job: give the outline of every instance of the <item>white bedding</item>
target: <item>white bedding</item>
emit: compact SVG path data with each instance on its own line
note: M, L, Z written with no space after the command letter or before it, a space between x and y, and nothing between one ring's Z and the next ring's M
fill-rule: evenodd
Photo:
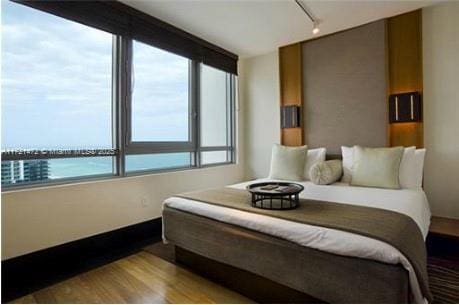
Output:
M360 235L343 231L299 223L268 216L208 204L196 201L176 197L172 197L165 200L164 205L173 208L243 227L288 240L297 244L327 252L347 256L365 258L392 264L402 264L409 273L410 284L414 302L419 303L425 302L419 287L414 271L409 262L396 248L384 242ZM350 186L344 183L338 183L331 185L316 185L308 181L295 182L304 185L305 190L300 194L300 198L312 199L381 208L398 212L411 217L418 225L425 239L429 229L431 213L425 193L422 189L412 189L394 190L360 187ZM239 189L243 189L249 184L269 179L259 179L230 186Z

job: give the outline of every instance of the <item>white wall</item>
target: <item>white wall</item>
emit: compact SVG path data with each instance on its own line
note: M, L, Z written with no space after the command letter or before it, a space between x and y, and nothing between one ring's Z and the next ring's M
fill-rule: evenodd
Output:
M245 111L245 147L246 167L246 179L265 177L269 174L272 143L280 143L280 132L279 73L278 52L276 51L268 54L250 58L241 61L240 87L241 97L244 101Z
M425 177L424 186L434 215L455 218L459 218L459 85L459 2L448 2L423 9L423 64L424 90L423 94L424 100L424 140L427 151L425 163Z
M244 179L243 132L243 111L238 111L238 164L133 177L103 180L95 182L84 182L76 184L46 187L2 193L2 260L112 230L122 227L160 217L162 201L173 194L198 189L216 187L239 182ZM141 204L144 197L147 201L147 207ZM244 106L241 100L239 108L243 110Z

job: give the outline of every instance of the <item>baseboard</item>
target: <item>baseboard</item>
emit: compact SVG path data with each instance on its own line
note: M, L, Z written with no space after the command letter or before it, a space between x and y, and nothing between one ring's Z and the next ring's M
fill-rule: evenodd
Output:
M62 280L136 252L145 246L161 239L162 219L159 218L125 227L119 229L85 238L2 261L1 275L2 289L1 302L5 303Z

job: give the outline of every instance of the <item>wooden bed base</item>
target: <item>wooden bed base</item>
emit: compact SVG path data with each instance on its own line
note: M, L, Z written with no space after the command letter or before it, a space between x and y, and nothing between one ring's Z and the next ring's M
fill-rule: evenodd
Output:
M216 261L194 253L175 245L175 250L176 262L199 274L239 293L253 300L258 303L301 303L312 304L325 302L291 288L274 282L270 280L250 272L222 263Z
M177 261L202 274L259 302L278 303L314 303L322 301L333 303L407 303L409 299L409 287L408 272L400 265L391 265L369 260L332 254L305 247L261 233L166 207L163 211L164 236L169 243L179 247L177 251Z

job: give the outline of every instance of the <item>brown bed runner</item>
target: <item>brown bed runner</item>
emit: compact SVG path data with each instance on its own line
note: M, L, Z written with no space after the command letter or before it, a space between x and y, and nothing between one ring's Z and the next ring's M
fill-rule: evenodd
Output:
M299 207L293 210L268 210L251 207L251 196L247 191L233 188L220 188L180 194L176 196L184 198L211 204L275 217L306 224L341 230L373 238L387 243L395 247L409 260L415 271L422 293L431 302L432 296L429 289L428 283L426 250L422 234L416 223L409 217L403 214L383 209L322 201L301 199Z

